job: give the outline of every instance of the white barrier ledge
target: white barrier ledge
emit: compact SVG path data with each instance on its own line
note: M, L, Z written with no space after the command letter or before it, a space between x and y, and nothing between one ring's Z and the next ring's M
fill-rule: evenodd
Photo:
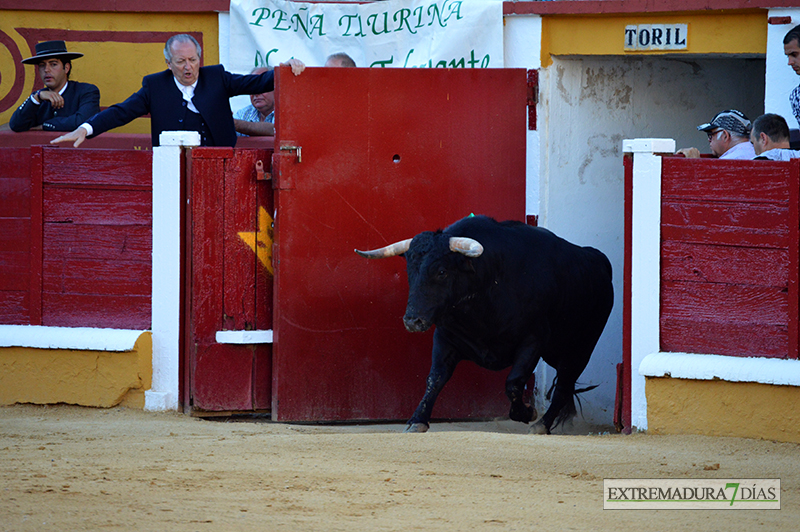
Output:
M649 139L627 139L623 140L623 153L674 153L676 148L676 143L674 139L658 138L653 138Z
M657 352L644 357L639 367L639 374L646 377L669 377L681 379L704 380L720 380L732 382L749 382L778 385L800 386L800 361L759 357L737 357L717 355Z
M60 327L17 325L0 325L0 347L18 347L48 349L60 349L123 352L132 351L137 340L146 331L134 330L75 327Z
M201 142L200 134L198 132L180 131L165 131L160 133L159 138L159 142L161 146L183 146L192 147L199 146Z
M220 331L216 332L216 342L224 344L256 344L273 343L273 330L244 330L242 331Z

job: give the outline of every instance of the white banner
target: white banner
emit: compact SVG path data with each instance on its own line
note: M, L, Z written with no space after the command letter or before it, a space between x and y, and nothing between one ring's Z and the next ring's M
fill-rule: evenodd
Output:
M301 60L308 66L322 66L330 54L343 52L351 56L359 67L503 68L503 33L502 0L391 0L366 4L338 3L307 3L282 0L230 0L230 71L245 73L257 66L274 66L293 57Z

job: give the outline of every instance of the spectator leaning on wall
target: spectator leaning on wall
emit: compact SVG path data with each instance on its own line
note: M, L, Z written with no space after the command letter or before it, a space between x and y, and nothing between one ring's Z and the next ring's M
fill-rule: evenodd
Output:
M258 75L240 75L227 72L222 65L200 66L202 50L197 40L187 34L179 34L171 37L165 44L164 51L167 69L162 72L145 76L140 89L123 102L109 107L88 120L70 133L54 139L51 143L72 142L75 147L79 146L84 140L128 123L138 117L150 113L152 146L159 146L160 133L164 131L196 131L200 134L202 146L235 146L237 138L229 98L236 95L265 93L274 89L273 71L268 71ZM284 64L291 67L294 74L299 75L306 67L300 60L291 59Z
M721 159L753 159L755 155L754 148L750 141L751 122L744 114L737 110L732 109L719 112L710 122L697 126L697 130L707 134L712 155ZM682 154L688 158L697 158L701 155L696 147L680 149L675 153Z
M44 84L44 88L36 91L14 112L9 122L10 130L21 132L36 128L49 131L71 131L83 122L100 111L99 103L100 97L99 89L95 85L69 80L72 69L72 60L83 56L82 53L68 52L64 40L39 42L35 47L36 55L23 60L24 64L36 65L38 73Z

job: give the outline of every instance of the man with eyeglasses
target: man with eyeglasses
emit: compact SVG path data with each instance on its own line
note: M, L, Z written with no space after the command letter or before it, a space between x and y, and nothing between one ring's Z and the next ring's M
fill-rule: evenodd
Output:
M731 109L718 113L710 122L697 126L697 130L707 133L710 149L713 156L722 159L752 159L756 156L753 146L750 141L751 122L744 114L737 110ZM689 158L700 158L700 153L697 148L685 148L675 152Z
M75 147L79 146L84 140L128 123L138 117L150 113L152 145L158 147L160 133L164 131L197 131L201 137L201 146L235 146L237 137L229 101L229 97L245 94L258 94L273 90L274 86L273 70L268 70L259 75L240 75L227 72L222 65L200 66L201 47L195 38L187 34L179 34L171 37L165 44L164 53L168 69L162 72L145 76L140 90L121 103L112 106L98 113L70 133L54 139L51 143L72 142ZM291 66L293 73L298 76L306 67L300 60L290 59L285 65Z

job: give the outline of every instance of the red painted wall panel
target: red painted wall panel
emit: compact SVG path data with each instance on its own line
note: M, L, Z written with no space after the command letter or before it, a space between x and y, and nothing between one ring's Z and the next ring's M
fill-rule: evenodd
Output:
M99 259L111 261L118 260L133 260L150 262L152 249L151 227L144 226L86 225L50 223L45 225L44 232L44 250L45 260L52 260L74 258Z
M6 218L10 217L25 218L30 218L30 176L20 177L7 177L0 175L0 217ZM25 157L29 159L29 155L26 150Z
M43 236L42 267L42 325L150 329L152 226L151 152L132 150L92 150L45 148L42 152L42 208Z
M30 265L30 231L31 201L30 170L30 148L10 148L2 147L0 151L0 323L11 324L27 324L30 318L29 309Z
M797 252L798 225L797 209L789 199L797 198L798 178L797 163L779 163L760 161L694 160L666 157L662 167L661 287L661 348L666 351L718 354L736 356L797 357L797 291L794 287L798 265Z
M0 180L7 178L11 179L16 178L20 178L25 179L30 177L30 146L13 147L9 147L0 142Z
M113 223L118 226L128 226L133 225L152 226L152 190L127 190L66 187L61 187L47 187L44 192L44 209L45 223L70 223L86 225L101 225Z
M667 240L662 244L661 261L662 278L671 280L704 283L724 283L782 288L786 287L789 258L788 249L773 249L705 244L693 244Z
M11 325L30 325L30 320L29 307L30 309L29 295L29 291L14 291L10 290L0 292L0 323Z
M92 327L138 329L149 329L150 319L150 295L142 296L134 296L130 295L120 296L101 294L86 294L52 293L45 292L42 296L43 318L43 325L69 327Z
M78 149L28 145L37 142L47 144L40 131L23 134L0 134L0 174L0 323L45 325L149 328L151 280L151 152L142 150ZM129 145L140 136L111 134L106 145Z
M145 261L85 259L81 258L56 258L56 260L44 260L43 291L47 293L98 294L120 296L151 296L151 261Z
M47 148L47 162L43 171L43 181L48 184L83 185L98 185L139 186L147 189L151 187L152 160L152 152L139 150L76 149L68 148Z

